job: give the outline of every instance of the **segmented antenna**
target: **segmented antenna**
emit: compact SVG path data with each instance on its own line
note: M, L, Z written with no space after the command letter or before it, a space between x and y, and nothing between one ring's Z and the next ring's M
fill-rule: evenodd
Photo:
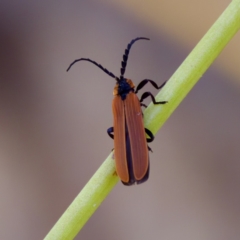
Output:
M135 39L134 39L128 44L126 50L125 48L125 52L123 56L123 61L121 62L121 66L122 66L120 71L121 75L120 74L120 79L113 74L113 73L109 71L100 64L92 60L87 58L83 58L77 59L70 64L67 70L68 72L72 66L77 62L82 61L88 61L92 63L98 67L106 73L117 81L120 81L124 76L125 71L126 69L128 57L130 50L132 46L136 41L141 40L150 40L149 38L139 37Z
M125 50L125 52L123 56L123 61L121 63L122 67L120 71L121 74L120 79L122 79L124 75L126 69L128 57L130 50L132 46L136 41L141 40L150 40L149 38L139 37L135 39L134 39L130 42Z
M71 63L67 70L68 72L72 66L77 62L84 60L84 61L88 61L92 63L98 67L110 76L114 78L118 81L120 80L113 74L113 73L109 71L100 64L99 64L96 62L90 59L86 58L79 58L81 59L77 59Z

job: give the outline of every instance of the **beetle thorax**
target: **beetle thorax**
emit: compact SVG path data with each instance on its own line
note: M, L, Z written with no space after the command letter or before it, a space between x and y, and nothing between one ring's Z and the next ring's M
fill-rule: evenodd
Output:
M117 82L116 86L114 88L113 95L115 96L117 95L121 96L121 97L123 101L126 97L126 96L129 92L133 92L134 90L135 85L133 84L132 80L123 78L121 80Z

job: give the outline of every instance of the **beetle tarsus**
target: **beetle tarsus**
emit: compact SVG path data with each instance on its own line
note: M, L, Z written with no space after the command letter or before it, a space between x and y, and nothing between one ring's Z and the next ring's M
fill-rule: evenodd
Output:
M166 101L161 101L157 102L155 99L155 98L152 94L151 92L147 92L143 93L140 99L140 103L144 101L143 100L150 96L152 100L153 104L165 104L168 102Z
M113 135L114 129L115 128L111 127L107 129L107 132L109 136L113 139L114 139L114 133Z
M147 138L147 142L152 142L154 139L154 135L153 134L149 129L145 128L145 130L146 134L151 138Z
M136 88L135 93L137 94L139 90L143 88L148 82L150 82L154 88L159 89L160 89L166 84L166 80L163 84L162 83L159 87L155 81L149 79L145 79L141 81Z

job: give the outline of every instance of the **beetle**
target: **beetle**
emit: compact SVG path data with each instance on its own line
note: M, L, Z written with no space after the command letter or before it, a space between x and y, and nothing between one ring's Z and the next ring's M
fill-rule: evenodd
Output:
M144 92L139 100L136 94L149 82L155 89L160 89L164 86L166 82L159 86L153 81L149 79L145 79L140 82L136 88L132 80L125 78L124 75L126 69L128 57L131 48L134 43L139 40L150 40L149 38L139 37L132 40L128 45L123 56L123 60L121 64L120 77L116 77L113 73L109 71L101 65L94 61L88 58L83 58L77 59L71 63L67 70L68 71L76 62L83 61L87 61L92 63L116 80L116 84L113 91L114 98L112 103L113 119L113 127L110 127L107 131L108 135L114 140L114 154L116 169L116 171L123 184L129 186L133 184L139 184L145 182L149 176L149 152L151 149L146 143L151 142L154 140L154 136L150 130L144 128L143 117L141 106L145 107L147 106L141 102L148 97L151 97L153 104L164 104L168 101L161 101L157 102L151 92ZM146 133L148 137L146 139Z

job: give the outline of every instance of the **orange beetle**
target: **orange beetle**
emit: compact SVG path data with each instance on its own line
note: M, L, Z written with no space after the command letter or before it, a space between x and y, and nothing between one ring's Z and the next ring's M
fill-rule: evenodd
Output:
M144 92L139 100L136 94L142 88L149 82L157 89L161 88L165 85L165 81L160 87L153 80L145 79L140 82L136 89L133 83L130 79L124 78L124 75L131 46L138 40L150 40L147 38L140 37L132 40L128 45L123 56L121 74L119 78L96 62L87 58L80 58L71 63L67 70L68 71L76 62L84 60L94 64L110 76L114 78L117 82L113 92L114 98L112 104L114 122L113 126L107 130L109 136L114 139L115 161L117 174L124 185L131 185L135 183L139 184L144 182L148 179L149 173L149 155L148 151L152 149L148 148L147 142L152 142L154 139L152 132L144 127L142 109L141 111L141 106L147 107L142 103L144 99L150 96L154 104L164 104L168 102L164 101L156 102L154 96L149 92ZM147 133L149 138L145 138Z

